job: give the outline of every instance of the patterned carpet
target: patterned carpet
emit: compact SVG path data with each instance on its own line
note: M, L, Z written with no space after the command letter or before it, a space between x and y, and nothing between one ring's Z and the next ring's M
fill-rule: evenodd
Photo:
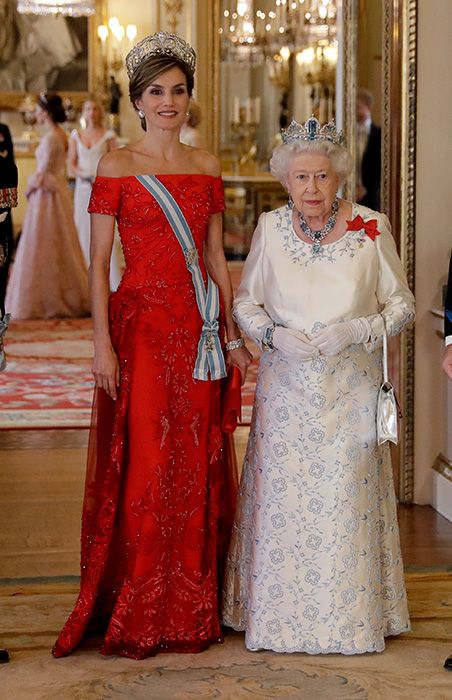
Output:
M6 337L7 368L2 374L0 384L0 429L27 428L89 428L92 400L93 380L91 372L92 344L92 319L67 319L60 320L24 321L12 322ZM255 346L250 348L256 358L248 373L247 381L242 390L242 425L250 424L257 369L258 350ZM238 287L242 264L231 262L230 267L234 287Z
M2 373L0 385L0 428L88 427L90 421L93 381L90 369L92 352L92 325L90 319L68 320L19 321L11 323L5 343L8 363L6 370Z
M223 645L214 645L201 654L189 655L163 654L140 661L111 656L103 657L98 652L99 639L92 638L73 654L63 659L54 660L49 651L73 603L77 589L76 578L0 582L0 614L2 621L1 643L10 649L11 663L1 668L1 698L16 700L252 700L276 698L283 700L444 700L452 698L452 676L441 667L450 650L451 621L437 614L436 620L414 618L413 632L387 640L386 650L380 654L369 654L346 657L339 655L311 656L303 654L279 654L272 652L250 652L245 649L243 634L228 631ZM450 591L446 598L445 610L450 599Z

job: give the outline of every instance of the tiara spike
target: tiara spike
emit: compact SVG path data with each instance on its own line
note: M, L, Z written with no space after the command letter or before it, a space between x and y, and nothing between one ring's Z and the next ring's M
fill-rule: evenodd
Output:
M294 120L292 120L289 126L281 131L282 139L284 144L290 144L300 140L307 141L326 140L338 145L343 145L344 139L343 131L337 130L333 119L322 127L319 120L312 116L303 125Z
M194 73L196 64L196 54L193 48L183 39L175 34L161 31L148 36L136 44L126 56L125 61L127 72L130 79L140 64L150 56L161 55L172 56L186 64L192 74Z

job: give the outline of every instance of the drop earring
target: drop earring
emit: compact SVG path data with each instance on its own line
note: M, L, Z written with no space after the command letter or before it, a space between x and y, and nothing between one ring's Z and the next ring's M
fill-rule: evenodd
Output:
M294 203L291 195L289 193L288 201L288 205L290 209L292 209L294 205Z
M144 114L143 110L139 109L138 111L138 115L140 119L144 119L145 117L145 112Z

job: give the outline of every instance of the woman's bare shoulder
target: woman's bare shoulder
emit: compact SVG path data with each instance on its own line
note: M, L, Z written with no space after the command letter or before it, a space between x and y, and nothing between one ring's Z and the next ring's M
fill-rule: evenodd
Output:
M197 166L203 173L216 177L220 176L221 170L220 162L218 158L204 149L196 148L192 148L192 156Z
M107 177L120 177L124 175L130 162L131 155L127 147L121 147L110 151L103 155L99 162L97 170L97 175Z

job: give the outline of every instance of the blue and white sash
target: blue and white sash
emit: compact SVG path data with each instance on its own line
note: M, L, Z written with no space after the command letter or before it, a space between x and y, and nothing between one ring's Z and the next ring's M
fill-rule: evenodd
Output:
M138 181L146 188L159 204L169 223L182 249L188 269L191 273L198 307L203 323L193 375L195 379L206 380L211 379L215 380L227 376L227 371L218 333L219 329L219 290L214 281L207 274L208 284L206 290L199 262L197 249L189 226L179 206L168 190L155 176L137 176Z

